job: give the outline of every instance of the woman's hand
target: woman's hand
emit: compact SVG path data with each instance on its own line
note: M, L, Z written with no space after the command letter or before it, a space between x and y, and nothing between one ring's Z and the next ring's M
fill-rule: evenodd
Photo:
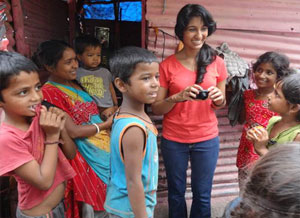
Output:
M225 97L220 89L217 87L216 87L213 86L208 88L209 93L208 98L210 98L213 102L215 106L223 106L223 105L225 101Z
M115 113L118 108L119 107L114 106L112 107L107 108L101 112L100 116L103 121L105 121L111 116Z
M195 100L196 97L199 92L203 90L204 89L200 86L196 84L191 85L193 86L189 86L187 87L183 90L182 91L167 98L167 101L175 103L180 102L186 101L189 100ZM169 99L171 100L168 100Z
M253 142L254 147L256 152L260 155L263 155L267 153L268 152L267 145L267 144L269 140L269 136L267 130L262 126L255 126L247 131L247 133L246 138L252 142Z

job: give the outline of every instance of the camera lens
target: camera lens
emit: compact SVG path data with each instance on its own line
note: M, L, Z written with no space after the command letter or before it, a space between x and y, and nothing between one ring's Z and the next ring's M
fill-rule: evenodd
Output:
M204 100L208 98L208 95L209 91L205 90L203 90L198 93L200 94L197 94L196 99Z

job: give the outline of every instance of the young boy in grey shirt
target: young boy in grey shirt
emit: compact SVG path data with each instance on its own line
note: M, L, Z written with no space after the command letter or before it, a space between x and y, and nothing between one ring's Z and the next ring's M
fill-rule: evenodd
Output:
M81 64L77 71L77 80L89 94L90 94L97 104L101 117L101 119L105 120L114 113L117 109L117 99L115 91L112 82L112 76L110 72L105 68L99 66L101 62L101 44L99 40L91 36L86 35L84 36L80 36L75 39L75 50L78 58Z

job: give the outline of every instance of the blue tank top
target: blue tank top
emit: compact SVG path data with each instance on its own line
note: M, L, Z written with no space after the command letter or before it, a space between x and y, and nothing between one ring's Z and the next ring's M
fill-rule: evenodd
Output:
M157 144L157 130L154 125L148 124L134 116L121 114L115 117L111 133L111 169L110 178L107 189L106 201L104 206L107 212L125 218L135 218L129 200L126 182L125 167L120 149L121 149L121 141L124 133L129 127L136 126L140 127L144 131L146 138L146 142L144 150L144 155L142 167L141 177L144 189L146 209L148 217L153 217L154 210L156 203L156 195L158 180L158 165L159 167Z

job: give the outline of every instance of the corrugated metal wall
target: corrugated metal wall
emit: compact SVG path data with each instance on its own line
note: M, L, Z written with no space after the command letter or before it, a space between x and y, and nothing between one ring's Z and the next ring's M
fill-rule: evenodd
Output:
M60 0L27 0L25 1L21 1L22 5L24 21L24 28L25 40L26 44L30 46L30 51L32 55L35 51L39 43L46 40L53 39L57 39L64 40L68 41L68 23L67 19L68 13L68 7L67 3Z
M146 18L148 22L149 31L147 40L148 48L156 52L160 58L163 52L163 43L164 41L163 34L159 32L155 48L155 33L153 27L157 27L174 37L174 28L176 20L176 16L181 7L188 3L194 3L201 4L211 12L217 22L218 30L208 39L208 43L214 47L218 46L223 42L227 42L231 50L235 51L242 57L248 61L251 61L264 52L271 50L280 51L286 54L290 57L293 66L300 67L300 0L249 0L245 1L235 0L190 0L188 1L184 0L180 1L176 0L171 1L155 0L148 0ZM164 53L165 57L173 53L178 41L165 34L166 46ZM165 9L163 3L166 2Z
M207 8L212 14L217 23L218 30L208 39L208 43L213 47L217 47L224 42L228 43L230 49L236 52L249 63L253 61L258 56L266 51L274 50L285 53L291 60L293 67L300 67L300 0L249 0L245 1L237 0L179 0L170 1L166 0L147 0L146 17L148 24L147 49L154 51L161 60L170 55L173 54L179 42L175 37L174 28L176 20L176 16L181 7L188 3L200 4ZM225 108L217 112L219 124L221 144L220 149L220 155L214 179L214 183L212 196L215 198L226 196L233 196L238 194L237 175L237 169L235 166L235 161L237 149L241 132L241 126L231 127L226 116L228 110ZM166 177L162 163L160 169L159 194L159 201L164 202L167 195ZM152 115L152 119L154 119L159 130L161 129L161 117ZM188 186L187 199L191 199L190 184Z

